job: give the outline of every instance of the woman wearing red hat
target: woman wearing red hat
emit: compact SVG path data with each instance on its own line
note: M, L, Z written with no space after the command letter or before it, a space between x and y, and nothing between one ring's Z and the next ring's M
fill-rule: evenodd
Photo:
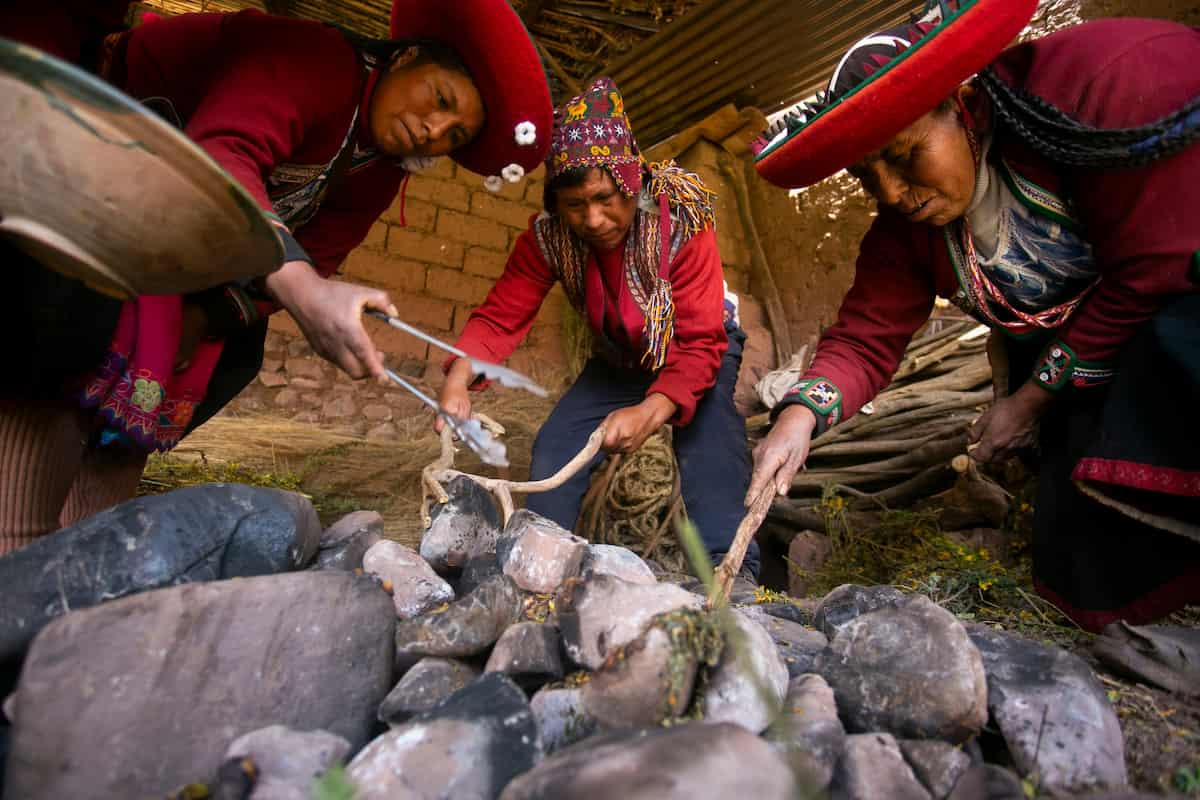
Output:
M452 4L399 0L392 7L390 41L367 40L320 23L257 13L184 15L143 25L109 40L99 69L104 77L175 123L251 194L273 220L284 242L285 259L276 271L260 281L226 285L189 296L144 296L123 305L93 294L82 313L116 320L108 355L83 380L75 405L45 402L48 383L63 389L61 359L45 358L47 375L34 374L29 382L39 393L0 405L0 478L13 501L0 505L0 554L132 495L148 452L167 449L235 396L259 371L268 314L282 307L294 317L315 350L355 378L382 374L382 363L360 320L366 308L396 313L384 291L327 280L391 202L412 168L446 154L474 173L516 179L542 162L549 145L552 109L541 61L519 18L505 0L460 0ZM34 263L27 271L46 272Z
M603 447L610 452L632 452L664 424L671 423L685 504L714 560L725 554L743 514L740 502L751 472L742 419L732 403L745 335L737 324L735 304L726 297L714 230L713 194L698 179L670 163L646 166L630 128L620 93L608 78L600 78L583 94L556 110L544 201L545 209L517 241L499 281L467 323L457 345L474 356L494 361L506 359L526 335L546 294L558 281L593 333L598 350L539 431L532 451L531 480L549 477L576 455L601 421L607 426ZM529 496L525 507L573 530L591 473L604 458L600 456L556 490ZM442 407L461 416L470 412L469 388L475 378L466 359L452 361L440 399ZM757 575L758 552L753 547L745 560L745 578Z
M862 243L854 283L807 373L774 410L775 428L757 449L750 495L772 484L783 494L807 455L811 438L852 415L888 384L911 336L926 320L937 294L989 325L1008 358L1012 386L997 386L997 400L972 428L972 457L991 462L1040 444L1039 484L1034 523L1034 577L1037 590L1089 631L1118 619L1141 623L1200 600L1200 448L1195 447L1200 380L1200 120L1200 31L1167 22L1131 19L1092 22L1005 50L1035 9L1035 0L967 0L937 8L921 23L865 38L846 54L817 104L801 109L757 157L760 174L783 187L804 187L846 167L879 202L879 215Z

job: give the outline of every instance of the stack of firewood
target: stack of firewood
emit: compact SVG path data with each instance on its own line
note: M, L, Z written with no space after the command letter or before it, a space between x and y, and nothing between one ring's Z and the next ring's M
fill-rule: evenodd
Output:
M788 499L777 499L770 517L811 528L821 519L816 508L830 488L846 498L852 508L871 509L902 506L946 487L954 481L953 458L966 452L969 425L992 400L991 371L986 352L986 329L969 321L956 321L912 340L890 386L854 417L834 427L813 441L805 468L794 477ZM752 438L762 434L767 424L767 414L747 421Z

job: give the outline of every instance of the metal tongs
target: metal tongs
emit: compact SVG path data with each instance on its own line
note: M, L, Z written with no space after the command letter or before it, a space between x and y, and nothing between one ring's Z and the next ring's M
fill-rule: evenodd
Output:
M479 456L483 463L498 467L509 467L505 445L492 436L477 419L464 419L441 409L437 401L421 391L415 386L393 371L385 367L385 372L389 378L433 409L437 415L444 420L454 434Z
M372 316L429 344L451 354L465 359L469 362L474 373L490 380L496 381L506 387L525 390L539 397L547 397L548 391L527 376L498 364L477 359L458 348L448 344L396 318L375 310L367 310L365 314Z

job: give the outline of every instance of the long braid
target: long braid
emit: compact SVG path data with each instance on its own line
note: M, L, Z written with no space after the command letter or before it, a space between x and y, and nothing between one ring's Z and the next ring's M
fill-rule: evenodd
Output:
M1100 129L1083 124L1031 93L1011 87L988 69L977 75L978 82L990 98L997 118L1012 129L1020 138L1050 160L1072 167L1097 168L1136 167L1176 153L1200 138L1200 97L1195 98L1180 109L1154 122L1136 128Z

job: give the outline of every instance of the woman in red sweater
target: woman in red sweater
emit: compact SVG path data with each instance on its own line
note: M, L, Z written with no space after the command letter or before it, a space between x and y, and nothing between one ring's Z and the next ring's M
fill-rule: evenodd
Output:
M177 125L251 194L277 227L286 251L280 267L264 279L220 286L194 295L142 297L123 305L80 289L43 291L45 283L74 284L25 259L19 261L36 310L47 296L75 298L57 308L55 337L64 355L37 353L27 385L6 392L0 407L0 478L6 491L0 506L0 554L133 495L148 452L167 449L223 406L256 375L261 362L267 315L282 307L293 316L315 350L355 378L383 374L381 361L361 322L365 308L396 313L385 291L327 280L392 201L410 170L431 158L448 155L474 173L516 179L539 164L548 149L552 110L541 61L519 18L505 0L462 0L449 5L428 0L395 0L391 17L391 41L368 40L317 22L246 12L234 14L195 14L154 21L108 39L97 68L103 76ZM101 364L80 364L69 350L95 335L97 319L111 343Z
M998 386L998 400L973 426L971 455L981 462L1002 459L1034 444L1041 446L1033 548L1035 585L1040 593L1090 631L1120 618L1138 624L1200 600L1200 460L1195 413L1200 395L1200 169L1200 31L1167 22L1127 19L1087 23L1003 51L1033 14L1034 0L967 0L942 4L919 23L864 38L847 53L816 105L800 109L758 156L759 173L782 186L803 187L846 167L879 202L879 215L861 245L855 281L805 376L774 409L775 427L758 448L750 498L769 485L784 493L807 454L811 438L854 414L889 382L910 338L925 321L938 294L990 326L1008 360L1011 385Z

